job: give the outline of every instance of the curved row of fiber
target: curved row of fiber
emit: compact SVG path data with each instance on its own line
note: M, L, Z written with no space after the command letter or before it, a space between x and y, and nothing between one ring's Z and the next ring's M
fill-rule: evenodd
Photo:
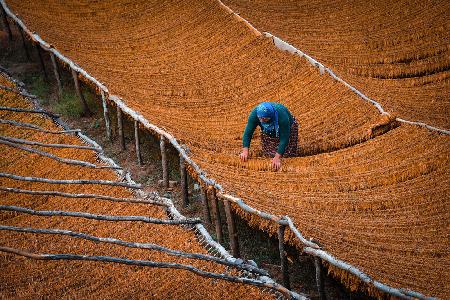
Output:
M450 74L448 15L450 11L449 1L368 1L275 1L271 0L257 1L242 1L226 0L224 2L262 31L267 31L283 39L331 68L334 72L371 98L381 103L387 111L408 120L425 122L449 130L450 98L449 78Z

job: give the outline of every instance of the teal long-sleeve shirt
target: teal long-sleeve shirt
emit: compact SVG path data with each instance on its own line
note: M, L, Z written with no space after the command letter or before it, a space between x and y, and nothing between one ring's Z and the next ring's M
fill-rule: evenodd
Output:
M283 155L285 151L287 145L289 141L290 133L290 129L294 119L292 115L289 111L284 105L277 103L272 103L274 107L278 112L279 134L280 142L277 149L277 153ZM249 148L253 134L257 126L262 126L257 115L255 107L250 114L248 120L243 136L243 147ZM275 137L276 135L274 131L273 133L269 134L270 136Z

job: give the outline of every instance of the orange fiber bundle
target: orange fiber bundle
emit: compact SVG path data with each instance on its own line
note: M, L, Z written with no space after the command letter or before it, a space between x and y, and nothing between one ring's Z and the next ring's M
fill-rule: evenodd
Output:
M54 0L32 1L7 0L13 11L19 14L29 28L108 87L111 94L119 96L127 106L169 133L190 150L189 156L207 176L254 208L277 216L288 215L305 237L319 241L330 254L355 266L376 280L393 287L407 289L442 298L450 293L446 282L449 242L447 238L448 198L450 184L448 151L450 144L448 136L403 124L399 126L392 117L381 116L373 106L330 76L322 75L303 58L283 52L274 47L272 39L257 35L216 1L133 1L132 5L121 0L91 2L79 1L64 3ZM435 126L449 127L448 110L448 69L445 61L448 51L443 42L448 2L408 1L411 13L404 9L404 1L361 1L357 3L264 1L259 3L241 1L240 11L258 28L271 31L328 65L347 81L380 102L391 115L428 122ZM286 105L299 122L299 157L285 158L280 172L271 172L270 159L262 158L257 136L252 143L252 159L244 163L238 159L242 135L249 112L261 101L277 101ZM273 226L253 216L247 218L251 224L273 233ZM263 24L270 19L282 32ZM300 42L290 41L288 33L299 37ZM369 35L362 34L372 27Z

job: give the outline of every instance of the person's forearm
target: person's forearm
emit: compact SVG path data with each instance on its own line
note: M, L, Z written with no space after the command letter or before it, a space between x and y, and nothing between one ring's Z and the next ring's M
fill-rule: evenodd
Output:
M277 153L279 153L282 155L284 154L289 142L290 132L290 128L286 129L281 129L280 127L280 140L279 144L277 148Z
M246 128L243 135L242 144L244 148L249 148L251 143L251 141L255 128L255 127L251 126L254 124L248 124L246 127Z
M249 148L253 134L257 126L258 122L258 120L256 114L256 109L254 109L250 114L243 135L242 141L243 147Z
M274 158L278 158L278 159L282 158L282 154L280 154L277 152L274 157Z
M283 155L286 149L287 145L287 143L286 143L282 141L281 141L277 149L277 154Z

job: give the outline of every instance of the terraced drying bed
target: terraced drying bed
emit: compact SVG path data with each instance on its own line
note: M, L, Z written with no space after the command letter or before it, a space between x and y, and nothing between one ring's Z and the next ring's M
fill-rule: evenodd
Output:
M386 110L408 120L424 122L448 130L450 126L450 87L449 83L450 67L448 17L450 6L448 1L335 1L279 1L275 0L253 1L224 0L225 3L259 29L276 35L333 69L337 74L372 98L380 102Z
M48 297L52 298L69 297L79 298L138 297L157 299L175 298L180 299L198 299L213 298L220 299L255 298L259 299L274 298L272 294L252 286L198 276L188 271L171 268L155 268L109 263L71 260L53 261L40 261L0 252L0 289L3 298ZM55 184L31 182L0 177L1 199L0 225L41 229L63 229L99 237L120 239L126 241L155 244L175 250L191 253L209 254L193 230L179 225L160 225L141 222L112 222L63 216L38 216L3 210L4 206L15 206L40 211L66 211L117 216L142 216L169 220L162 206L134 203L120 203L90 198L70 198L59 196L25 194L3 190L7 188L36 191L52 191L75 194L94 194L119 198L135 198L134 193L128 188L90 184ZM2 229L0 233L0 247L9 247L33 253L67 254L114 257L191 265L201 270L219 274L242 275L239 269L232 269L214 262L175 256L159 251L124 247L116 244L102 243L62 235L8 231ZM10 173L20 176L38 177L62 180L108 180L117 182L118 178L113 170L101 170L66 164L1 143L1 174ZM1 123L0 130L3 142L5 136L49 144L60 144L86 146L79 138L72 134L45 133L19 126ZM31 124L50 131L64 130L40 114L0 110L0 119ZM96 152L88 149L71 149L30 146L34 149L46 151L59 157L81 160L100 165ZM0 106L34 109L29 100L14 92L0 90ZM15 87L4 78L0 77L0 83Z
M241 21L214 1L171 1L159 2L137 1L130 5L119 0L97 3L61 3L50 1L40 2L6 1L19 14L28 27L107 86L111 93L122 97L125 103L152 123L171 133L189 149L189 156L212 178L221 184L227 192L238 195L254 207L267 212L290 216L305 235L320 242L332 255L349 262L374 278L392 287L410 289L427 295L443 297L450 292L444 278L448 278L448 243L445 232L448 218L449 168L449 137L414 127L397 124L327 75L322 75L304 59L281 52L274 47L272 40L256 34ZM243 164L237 158L241 145L241 137L248 113L259 102L268 100L283 102L294 114L300 122L299 147L302 156L284 160L282 171L274 173L269 170L270 161L259 157L257 142L253 143L253 159ZM330 269L353 289L363 288L359 281L336 269ZM270 224L237 210L253 224L273 234L275 229ZM433 108L438 114L446 109L446 105ZM374 288L369 286L369 293L382 297Z

